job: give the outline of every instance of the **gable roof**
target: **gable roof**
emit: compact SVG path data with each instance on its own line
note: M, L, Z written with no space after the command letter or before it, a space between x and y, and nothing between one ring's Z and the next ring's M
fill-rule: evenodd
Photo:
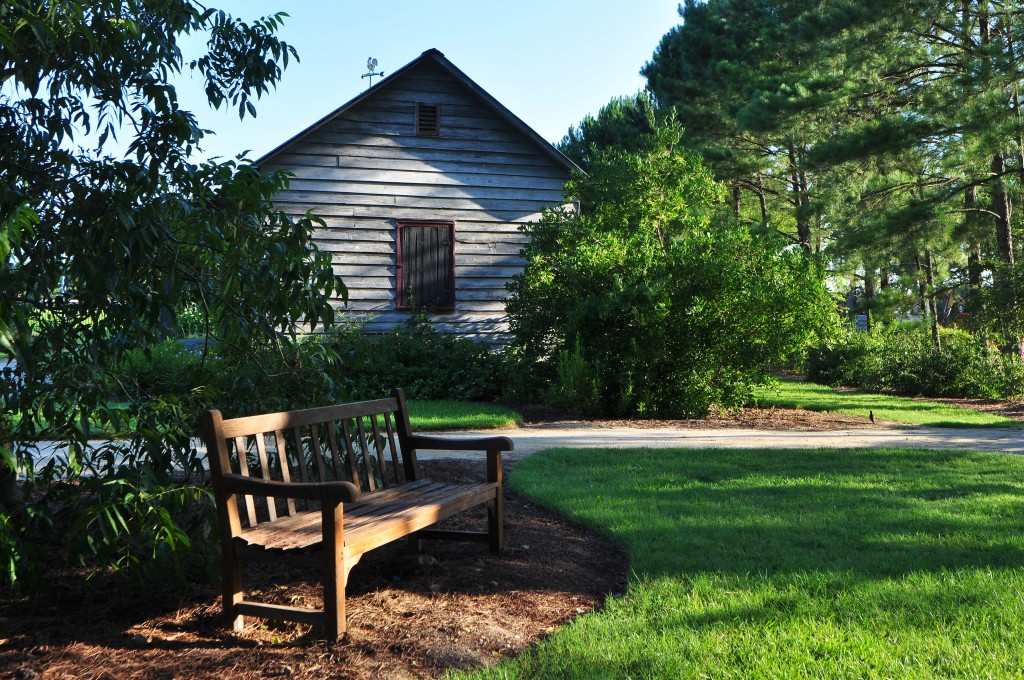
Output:
M534 143L543 152L569 172L580 169L577 165L510 111L453 64L438 49L429 49L421 54L418 58L384 78L378 83L325 116L264 155L256 161L256 165L262 165L297 140L327 124L340 115L389 86L410 70L428 61L435 63L474 94L503 120Z

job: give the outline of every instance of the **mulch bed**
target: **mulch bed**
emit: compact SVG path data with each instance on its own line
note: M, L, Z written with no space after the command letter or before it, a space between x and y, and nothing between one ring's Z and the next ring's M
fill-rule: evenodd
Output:
M630 427L642 429L667 428L678 429L713 429L730 428L753 429L824 430L873 425L868 418L848 415L810 411L798 409L746 408L728 411L713 410L709 417L698 419L625 419L619 420L589 419L568 411L541 406L515 404L510 406L522 414L526 425L549 423L582 424L593 427Z
M217 586L197 585L144 594L132 593L114 578L88 581L56 554L44 566L50 594L19 598L0 592L0 677L19 678L331 677L360 678L441 676L447 669L491 665L505 657L514 656L571 619L601 606L606 596L624 591L628 572L627 558L612 542L506 490L506 551L492 556L479 544L424 541L417 555L403 542L368 553L351 573L347 593L348 633L340 643L330 644L317 638L317 631L300 624L253 622L238 634L222 629ZM246 587L275 602L318 607L323 598L317 579L307 570L257 566L245 574ZM480 462L441 460L421 463L431 479L456 481L477 479L482 473ZM484 515L453 519L453 526L484 524Z

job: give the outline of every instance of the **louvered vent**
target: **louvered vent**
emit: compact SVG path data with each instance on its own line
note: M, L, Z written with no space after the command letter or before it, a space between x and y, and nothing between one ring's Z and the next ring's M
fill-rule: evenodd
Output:
M440 120L440 108L438 104L417 103L416 108L416 134L421 135L437 136L439 134Z

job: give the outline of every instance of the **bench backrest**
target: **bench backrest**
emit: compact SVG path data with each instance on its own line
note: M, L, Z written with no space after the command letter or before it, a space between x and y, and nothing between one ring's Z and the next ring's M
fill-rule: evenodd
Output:
M420 478L414 449L397 445L410 434L404 396L401 390L394 390L391 398L223 420L219 410L204 413L204 429L213 484L219 495L220 475L230 473L283 482L349 481L366 493ZM240 508L230 508L230 524L237 527L241 518L248 527L313 508L313 502L246 495L241 497ZM240 518L237 511L244 510Z

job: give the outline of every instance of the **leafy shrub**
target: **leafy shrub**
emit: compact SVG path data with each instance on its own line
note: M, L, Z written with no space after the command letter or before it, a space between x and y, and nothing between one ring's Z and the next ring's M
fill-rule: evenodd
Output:
M333 351L346 358L344 373L351 386L354 398L375 398L386 394L394 387L402 387L411 399L444 399L468 401L494 401L501 393L502 357L486 344L435 330L423 317L414 317L405 324L395 326L390 332L380 335L364 335L358 325L347 325L317 341L332 347Z
M929 330L914 324L893 324L870 332L850 331L829 343L820 345L808 352L805 368L808 379L822 384L851 386L871 391L925 396L967 398L1014 398L1024 393L1024 366L1016 353L1001 353L995 343L988 341L984 335L956 329L942 329L940 336L941 352L936 352Z
M589 176L575 176L566 191L583 202L584 211L547 210L537 224L528 226L527 268L511 285L508 307L518 355L533 361L535 381L556 386L547 393L580 410L608 415L704 416L711 405L738 406L765 367L782 362L827 328L835 318L835 308L808 258L785 249L784 244L755 236L734 221L721 206L722 189L699 162L674 148L676 131L669 129L649 138L645 152L629 154L611 150L595 152Z
M177 319L176 336L183 338L199 338L204 337L207 331L206 322L206 318L202 310L198 304L193 302L185 305L176 315Z
M552 386L548 401L554 405L575 409L585 414L592 414L600 412L599 385L593 368L583 355L579 340L572 350L562 350L557 357L556 368L557 379Z
M168 340L159 344L133 349L127 353L117 372L121 387L128 395L140 398L149 395L175 394L186 396L196 384L201 383L203 379L199 373L202 362L202 355L185 348L179 340Z

